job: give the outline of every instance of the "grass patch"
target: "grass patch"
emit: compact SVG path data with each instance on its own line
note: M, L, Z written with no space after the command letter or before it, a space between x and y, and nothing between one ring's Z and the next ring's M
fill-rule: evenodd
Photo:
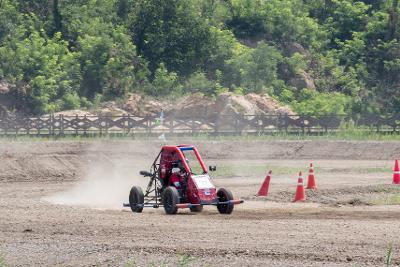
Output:
M380 185L375 187L372 191L374 193L380 193L393 194L391 195L400 193L400 188L396 186L394 186L390 184L386 184L384 185Z
M267 171L272 170L274 174L294 174L298 173L299 169L300 168L296 168L277 166L266 164L222 164L217 166L217 170L211 174L215 177L220 177L243 176L261 176L266 175Z
M370 193L372 194L367 202L371 205L400 205L400 187L388 184L386 185L382 185L371 188Z
M390 243L388 247L386 255L385 264L386 267L390 267L392 262L393 254L393 245Z
M0 255L0 267L7 267L6 261L5 261L4 257Z
M400 205L400 194L388 194L380 198L372 200L371 203L373 205Z
M179 254L178 263L178 265L176 266L182 267L186 267L190 265L196 258L188 254L184 253L183 254Z
M345 173L354 172L362 174L377 173L391 173L392 171L393 170L389 167L367 167L363 168L357 167L351 167L347 168L338 168L326 169L325 172L334 173Z
M127 267L133 267L137 266L136 263L136 261L132 259L133 260L129 260L122 266Z
M400 203L400 194L395 194L397 195L392 195L387 198L387 205L399 205Z
M370 168L351 168L352 171L359 173L367 174L368 173L389 173L393 170L392 169L388 167L389 168L381 167L374 167Z
M220 177L243 176L261 176L266 175L267 171L272 170L274 174L284 174L297 175L299 171L303 171L303 175L306 176L308 173L308 167L289 167L273 165L268 163L264 164L244 163L237 162L235 163L227 164L225 163L217 164L217 170L211 174L215 177ZM351 168L343 168L325 169L317 167L314 169L316 173L353 173L353 172L362 174L379 173L390 173L392 168L376 167L371 167L361 168L357 167Z

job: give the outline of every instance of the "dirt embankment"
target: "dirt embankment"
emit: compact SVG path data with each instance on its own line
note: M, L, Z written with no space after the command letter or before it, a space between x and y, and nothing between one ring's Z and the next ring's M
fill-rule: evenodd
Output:
M49 180L72 180L79 179L79 173L93 161L98 161L102 158L107 162L107 156L117 161L134 162L142 161L144 170L148 167L163 144L157 141L101 141L83 142L61 141L50 141L46 142L0 142L0 170L0 181ZM388 160L400 157L400 142L360 142L338 141L205 141L195 142L204 158L208 160L239 160L243 159L250 160L286 159L341 159ZM177 140L170 143L179 143ZM181 143L187 143L183 139Z

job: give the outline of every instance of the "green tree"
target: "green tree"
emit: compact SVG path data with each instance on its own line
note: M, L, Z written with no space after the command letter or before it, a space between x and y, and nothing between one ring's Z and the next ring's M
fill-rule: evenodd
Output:
M78 50L81 52L79 57L82 75L82 79L80 95L92 100L98 94L103 95L105 99L112 99L116 97L124 97L127 93L138 89L139 85L146 81L148 73L145 61L135 54L136 49L130 40L129 36L125 33L123 28L112 29L112 25L104 23L95 18L92 22L91 27L95 29L103 29L102 33L95 30L89 30L88 33L78 38Z
M188 75L200 69L205 67L205 63L209 55L211 43L210 40L210 31L205 21L199 16L197 11L191 1L161 0L149 0L145 1L137 1L130 25L131 33L139 54L143 55L149 62L149 69L154 72L162 61L168 69L184 76Z
M59 0L57 12L61 18L61 30L63 38L68 41L72 48L76 45L78 38L85 34L96 35L110 31L110 27L101 28L105 25L120 26L115 23L118 20L116 0ZM101 25L97 24L98 28L94 27L93 19L101 23Z
M15 2L10 0L2 0L4 1L0 1L0 44L4 39L4 38L12 32L17 26L20 23L21 19L21 15L18 11L17 6Z
M332 45L334 48L336 41L342 41L347 40L352 38L353 32L360 32L364 30L366 25L368 21L370 6L361 1L345 0L331 0L329 4L326 8L324 16L325 17L324 26L331 36L330 36Z
M325 33L314 19L308 16L308 10L302 0L279 0L259 1L247 0L243 1L235 0L230 1L232 18L226 21L226 25L233 30L236 36L243 39L264 40L273 41L283 46L287 43L296 42L300 43L307 48L318 44L325 38Z
M307 89L303 89L299 97L298 101L295 101L292 105L294 109L298 114L314 116L331 115L344 115L348 113L350 106L350 99L349 97L339 93L318 93L314 91Z
M184 91L190 93L196 93L198 92L203 93L209 95L215 93L215 86L214 82L209 80L203 72L195 72L186 80L183 86L184 87Z
M179 93L181 88L178 81L178 75L174 72L169 72L165 65L162 63L160 63L159 67L156 69L152 86L148 92L151 95L158 97L163 97L174 94L175 93Z
M283 59L282 56L276 48L265 43L261 43L254 49L247 49L237 56L228 61L229 66L231 73L231 79L234 83L234 85L242 87L245 93L250 92L265 92L267 88L272 86L277 79L277 67L279 62Z
M36 114L46 113L58 111L64 108L62 100L64 96L76 94L75 89L79 86L80 80L79 64L77 60L77 53L72 53L68 50L67 43L61 40L61 36L58 32L53 38L48 38L44 30L38 31L33 29L27 31L21 27L19 27L15 36L7 41L6 45L0 48L0 70L1 78L7 81L11 86L11 94L17 97L18 101L22 109L27 109Z

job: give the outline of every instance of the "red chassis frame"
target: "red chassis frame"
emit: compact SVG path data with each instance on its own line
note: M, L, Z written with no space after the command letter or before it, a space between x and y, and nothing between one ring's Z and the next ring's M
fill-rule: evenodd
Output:
M141 205L144 207L150 207L157 208L163 205L162 200L163 191L168 187L169 177L171 175L174 162L181 161L185 171L182 188L179 192L179 203L175 205L178 209L187 208L194 208L198 206L211 205L217 206L231 205L233 210L233 205L240 204L244 202L242 199L225 199L222 202L217 191L210 178L207 168L196 147L192 145L179 145L177 146L163 146L160 152L154 161L149 172L144 171L140 172L142 175L150 177L150 179L144 195L144 203L134 205ZM189 165L186 160L185 151L193 151L202 169L203 173L199 175L195 175L193 174ZM124 204L125 207L132 206L129 204Z

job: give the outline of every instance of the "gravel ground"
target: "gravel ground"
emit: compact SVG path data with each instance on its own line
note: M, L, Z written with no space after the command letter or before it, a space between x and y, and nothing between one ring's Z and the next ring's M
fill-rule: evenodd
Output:
M391 185L391 169L397 143L382 143L381 147L393 147L386 156L381 153L374 158L375 148L368 154L369 142L355 142L348 145L363 153L359 158L348 159L355 151L344 149L340 141L336 146L331 142L324 147L337 148L332 157L314 157L314 151L308 149L306 154L297 149L301 142L282 142L278 147L275 141L269 146L268 142L250 142L231 158L225 150L229 142L199 143L200 150L205 156L206 161L229 166L239 164L280 168L271 180L270 195L265 198L255 198L254 194L263 178L259 174L246 171L233 176L214 177L215 185L230 188L236 196L247 200L243 205L236 206L232 215L220 215L214 207L207 207L200 215L183 210L174 216L167 216L162 209L145 209L142 214L135 214L121 207L121 203L126 200L130 185L138 183L142 185L146 182L137 177L137 169L149 166L160 144L156 142L143 143L133 142L44 142L0 143L1 154L0 159L0 256L7 265L16 266L259 266L384 266L386 253L389 244L393 244L394 250L393 265L400 265L400 244L400 205L385 205L385 200L399 193L399 188ZM307 192L308 201L304 203L291 203L297 180L297 169L304 171L311 158L316 166L318 192ZM266 154L254 155L254 150L258 147L266 148ZM293 151L290 157L282 156L281 151ZM370 205L377 199L382 200L379 205ZM318 143L317 155L322 144Z

